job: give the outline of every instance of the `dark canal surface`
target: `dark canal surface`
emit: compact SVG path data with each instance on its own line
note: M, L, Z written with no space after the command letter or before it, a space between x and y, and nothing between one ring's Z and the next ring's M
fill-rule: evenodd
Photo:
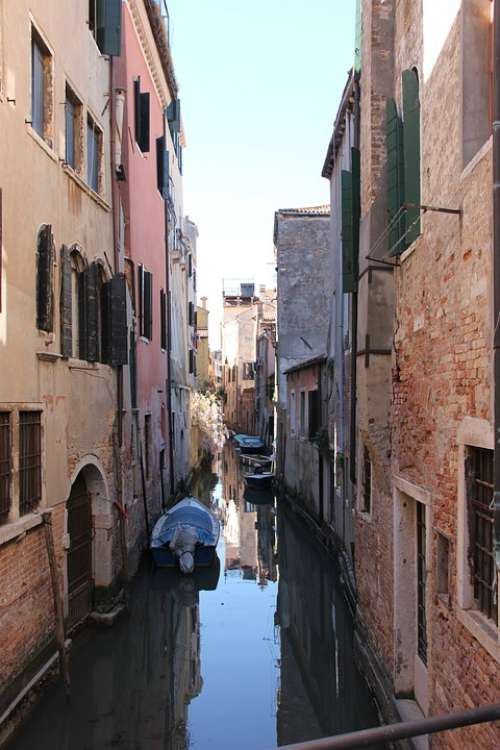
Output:
M269 750L275 746L376 725L378 721L372 699L353 663L351 622L334 565L285 507L268 504L252 505L246 498L237 454L228 444L216 468L218 474L205 474L196 490L206 502L211 501L224 523L219 549L220 569L193 579L162 571L153 571L146 562L131 584L130 611L110 630L88 629L76 638L72 650L72 700L67 703L59 682L51 685L18 735L9 746L9 750L100 750L106 748L133 750L206 750Z

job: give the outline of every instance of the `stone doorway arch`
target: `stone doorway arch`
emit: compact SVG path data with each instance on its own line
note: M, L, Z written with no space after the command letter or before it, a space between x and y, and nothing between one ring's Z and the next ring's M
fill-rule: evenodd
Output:
M85 618L92 610L95 587L106 588L113 582L112 549L113 510L104 471L95 456L87 456L79 462L73 473L67 504L66 523L68 538L66 574L66 613L70 627Z

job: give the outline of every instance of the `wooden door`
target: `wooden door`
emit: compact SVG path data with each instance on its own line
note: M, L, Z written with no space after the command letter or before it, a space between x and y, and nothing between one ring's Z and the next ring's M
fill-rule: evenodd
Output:
M83 620L90 612L92 600L92 527L91 504L84 478L80 475L73 485L67 505L68 519L68 531L70 539L70 545L67 557L68 589L69 608L68 623L70 627Z

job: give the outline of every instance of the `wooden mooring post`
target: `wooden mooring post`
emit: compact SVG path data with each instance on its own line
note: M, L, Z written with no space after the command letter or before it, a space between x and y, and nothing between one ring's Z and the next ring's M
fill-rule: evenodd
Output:
M56 633L56 639L59 655L60 667L63 678L66 693L69 698L70 692L70 683L69 660L65 642L64 614L63 601L61 589L59 582L58 567L55 552L51 513L47 512L43 512L42 517L44 528L45 539L50 571L54 606Z

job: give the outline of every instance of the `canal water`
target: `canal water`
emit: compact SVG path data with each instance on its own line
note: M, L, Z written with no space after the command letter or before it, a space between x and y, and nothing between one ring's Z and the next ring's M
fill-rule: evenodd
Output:
M154 571L146 560L130 587L130 611L109 630L87 629L75 639L71 654L72 699L67 703L60 682L51 684L10 746L8 750L102 750L109 747L121 750L267 750L282 745L377 725L375 704L353 662L352 621L345 604L335 566L283 504L276 507L272 496L246 495L238 455L228 443L212 471L202 474L195 491L218 513L223 523L218 555L221 565L190 578L166 571Z

